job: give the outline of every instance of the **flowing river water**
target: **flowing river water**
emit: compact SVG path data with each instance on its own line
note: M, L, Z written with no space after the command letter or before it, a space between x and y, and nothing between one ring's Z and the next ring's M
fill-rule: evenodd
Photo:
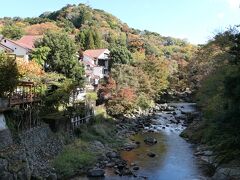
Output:
M120 153L123 159L127 160L129 164L133 163L137 165L140 169L135 173L140 177L146 177L151 180L202 180L206 179L201 173L197 166L197 161L193 154L192 145L187 142L179 136L179 135L185 127L184 126L184 121L182 120L178 123L172 123L176 118L180 117L189 112L195 112L195 104L187 103L176 103L174 104L169 104L175 108L172 112L166 111L161 112L157 113L150 128L146 128L146 132L139 134L133 136L132 139L136 141L140 142L140 147L130 151L124 151ZM152 146L146 145L143 140L149 137L153 137L157 139L158 143ZM119 177L109 173L105 179L111 179L115 180L122 179L136 179L131 177ZM147 155L150 151L156 154L156 156L152 158ZM147 132L150 130L155 132ZM144 179L142 178L136 178L139 179Z
M132 140L140 143L139 147L130 151L121 151L121 157L128 162L128 165L135 164L140 168L136 172L137 177L120 176L116 175L111 171L107 171L104 178L98 178L96 179L115 180L127 180L138 179L161 180L205 180L209 178L204 177L201 172L197 165L197 160L194 154L192 145L178 135L187 127L184 124L184 119L187 113L196 111L195 104L191 103L173 103L167 105L172 107L172 110L163 111L159 111L153 119L150 127L146 127L144 132L138 134L131 137ZM147 145L144 141L147 137L151 137L157 139L157 144L153 145ZM156 154L156 156L151 158L148 155L149 152Z

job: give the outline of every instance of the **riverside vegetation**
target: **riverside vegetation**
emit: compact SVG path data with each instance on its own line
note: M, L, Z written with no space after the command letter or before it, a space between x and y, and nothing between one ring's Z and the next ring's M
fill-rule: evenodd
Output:
M133 117L133 114L142 114L154 107L154 103L169 100L176 96L178 101L191 100L185 95L191 93L203 114L201 121L190 126L182 135L195 142L207 144L216 154L218 163L222 164L230 162L240 155L239 114L239 60L240 34L236 27L218 34L206 44L195 46L184 40L168 37L164 37L156 33L148 31L142 31L132 28L107 12L89 7L83 4L77 5L68 5L55 12L46 12L36 18L22 18L18 17L12 18L5 17L0 19L0 31L6 38L18 39L23 35L43 35L42 39L36 43L36 49L31 53L32 62L24 63L21 59L17 59L17 64L4 54L0 54L0 93L2 97L7 96L15 87L18 79L33 81L40 86L39 91L45 107L41 109L41 116L51 113L61 114L68 112L69 96L76 87L84 87L84 69L82 64L78 63L76 52L82 53L85 49L107 48L111 51L110 78L102 82L97 95L99 104L97 116L92 124L81 127L76 133L77 138L65 147L52 163L63 177L70 177L83 172L96 163L102 155L90 150L97 146L109 151L117 150L123 146L126 142L123 129L120 138L115 132L119 121L128 117ZM16 125L7 122L13 131ZM126 122L126 129L133 127ZM15 73L9 75L10 70ZM95 100L96 95L90 97ZM11 84L7 80L11 78Z

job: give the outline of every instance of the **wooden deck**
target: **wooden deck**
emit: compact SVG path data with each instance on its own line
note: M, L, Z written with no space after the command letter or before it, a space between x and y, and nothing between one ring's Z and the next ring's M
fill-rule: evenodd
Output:
M29 104L37 102L40 102L40 98L26 98L22 99L10 99L10 107L12 107L18 105L25 104Z
M2 112L10 110L15 106L21 105L30 104L37 102L40 102L40 97L36 91L36 85L32 82L26 81L20 81L18 85L14 91L14 92L11 93L7 99L7 101L2 107L0 102L0 112Z

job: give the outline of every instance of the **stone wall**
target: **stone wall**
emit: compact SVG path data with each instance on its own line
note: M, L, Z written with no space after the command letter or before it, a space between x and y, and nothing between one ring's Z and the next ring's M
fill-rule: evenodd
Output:
M53 133L47 125L44 125L40 127L34 128L19 135L19 143L14 143L11 147L0 149L0 179L4 179L8 180L15 179L29 179L34 178L39 179L46 178L55 179L57 178L56 174L54 170L51 166L51 162L56 155L63 150L64 142L60 138Z
M8 128L6 124L6 122L4 114L0 113L0 150L9 146L13 144L13 142L12 138L11 133Z
M11 131L10 133L9 129L3 129L5 130L0 130L0 150L12 145L13 143L12 137L11 135Z

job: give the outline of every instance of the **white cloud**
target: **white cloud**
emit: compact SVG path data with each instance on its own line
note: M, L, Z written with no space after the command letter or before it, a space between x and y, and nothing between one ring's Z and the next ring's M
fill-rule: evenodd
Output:
M235 9L239 8L240 6L240 0L227 0L228 4L229 4L230 8Z

